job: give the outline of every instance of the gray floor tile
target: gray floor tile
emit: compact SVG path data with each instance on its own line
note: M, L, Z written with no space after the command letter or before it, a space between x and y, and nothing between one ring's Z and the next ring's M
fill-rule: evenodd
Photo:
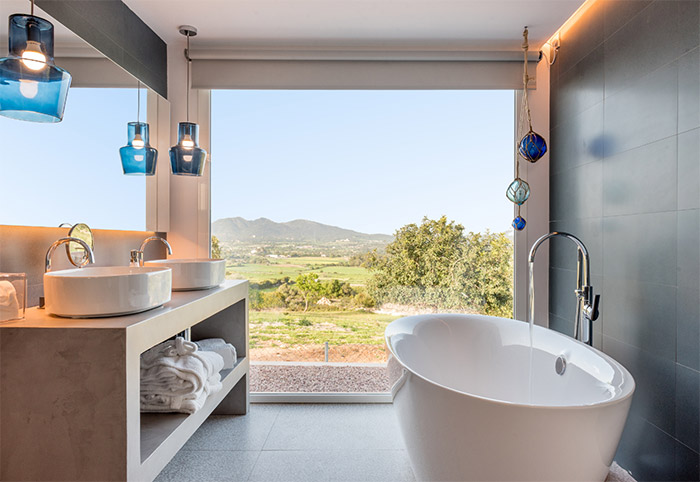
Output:
M370 449L399 450L404 448L392 404L368 404L326 405L325 404L285 405L280 415L276 420L268 437L263 450L321 450L330 448L342 450L349 449Z
M260 452L256 451L189 451L181 450L154 481L159 482L206 482L229 481L245 481L249 478Z
M242 416L211 416L197 431L184 446L182 450L261 450L280 411L280 405L271 404L267 405L261 404L251 404L249 414Z
M407 454L402 450L323 450L321 451L263 451L250 477L250 481L279 481L290 482L343 481L380 482L399 481L415 481Z

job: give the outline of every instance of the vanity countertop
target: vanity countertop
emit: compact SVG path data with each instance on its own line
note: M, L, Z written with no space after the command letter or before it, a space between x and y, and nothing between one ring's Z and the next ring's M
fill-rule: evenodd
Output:
M99 318L64 318L49 314L46 310L35 307L27 309L24 320L12 321L0 324L0 329L35 328L54 328L65 329L69 328L92 329L128 329L155 319L166 323L174 319L187 315L203 319L246 296L249 283L245 280L227 280L218 287L206 290L173 292L171 300L160 307L136 314L122 316Z

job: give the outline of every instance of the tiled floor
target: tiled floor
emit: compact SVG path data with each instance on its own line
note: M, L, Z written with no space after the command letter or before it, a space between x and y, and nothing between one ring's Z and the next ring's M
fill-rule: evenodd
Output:
M296 405L266 404L252 404L247 416L213 416L202 426L157 478L156 482L177 481L283 481L287 482L344 481L413 481L414 478L393 411L391 404L300 404Z
M274 481L291 482L340 481L378 482L415 480L395 418L392 404L252 404L247 416L212 416L200 428L157 478L156 482ZM624 470L615 464L606 482L635 482Z

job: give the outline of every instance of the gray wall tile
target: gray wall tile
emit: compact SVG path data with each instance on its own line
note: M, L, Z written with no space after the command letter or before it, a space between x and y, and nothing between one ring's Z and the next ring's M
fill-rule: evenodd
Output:
M605 95L608 96L623 89L640 78L657 69L671 60L676 58L682 53L681 40L681 35L678 31L679 13L678 1L656 1L633 18L605 41Z
M594 286L602 288L601 317L594 327L595 343L629 369L638 383L631 412L615 459L638 480L698 480L700 475L698 389L700 360L700 114L700 0L602 0L572 27L573 34L563 37L560 56L564 61L555 71L555 80L550 86L551 97L550 168L550 229L570 231L583 239L593 256ZM570 292L565 287L576 261L561 242L550 248L550 327L569 334L573 331ZM599 22L604 23L602 44ZM604 97L599 101L601 81Z
M700 370L700 210L690 210L678 212L678 258L677 262L678 280L677 307L677 362L696 370Z
M679 132L682 132L700 127L700 91L698 88L698 80L700 77L700 46L681 57L678 62L678 128Z
M679 134L677 138L678 150L678 210L700 208L700 129L695 129L690 131Z
M606 99L605 104L605 133L610 140L604 155L608 156L662 139L676 135L678 122L677 93L677 63L674 62L641 78L636 78L623 89Z
M603 215L608 216L677 210L677 137L668 138L639 147L605 159L603 163Z
M665 212L624 216L606 217L603 221L604 276L650 283L665 284L675 286L677 281L676 270L677 265L676 246L676 212Z

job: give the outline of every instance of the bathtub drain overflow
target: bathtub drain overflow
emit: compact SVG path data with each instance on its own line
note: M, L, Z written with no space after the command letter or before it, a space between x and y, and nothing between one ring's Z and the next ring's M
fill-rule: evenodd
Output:
M565 373L567 364L566 360L563 355L561 355L556 359L555 366L555 370L558 375L562 375Z

